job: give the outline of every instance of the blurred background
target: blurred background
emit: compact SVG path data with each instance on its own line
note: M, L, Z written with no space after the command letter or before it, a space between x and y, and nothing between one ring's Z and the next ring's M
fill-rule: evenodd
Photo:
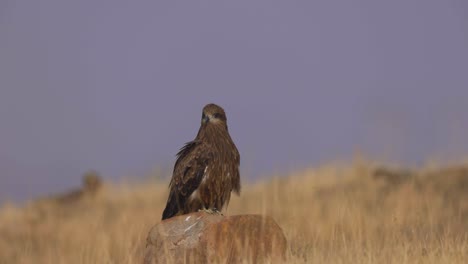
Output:
M358 153L374 160L417 166L429 161L455 162L468 156L468 2L462 0L328 1L269 1L263 0L213 1L112 1L2 0L0 4L0 202L8 200L21 201L80 185L82 174L91 169L98 171L107 182L125 179L143 179L157 170L170 174L177 151L184 143L193 139L198 131L203 105L213 102L223 106L227 113L230 132L241 153L242 179L247 181L334 161L349 161Z

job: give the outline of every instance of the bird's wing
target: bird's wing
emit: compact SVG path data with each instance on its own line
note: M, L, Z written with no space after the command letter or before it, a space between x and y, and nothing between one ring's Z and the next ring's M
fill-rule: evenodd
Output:
M181 200L183 201L193 193L198 187L203 178L206 168L213 157L213 153L209 145L200 141L192 141L185 144L185 146L181 149L177 155L177 160L174 167L173 176L170 185L170 189L176 192Z
M208 145L200 141L195 140L185 144L177 154L177 159L175 164L172 178L169 186L170 192L168 200L162 216L163 220L174 216L181 212L188 198L199 186L204 176L205 170L213 156L211 149Z

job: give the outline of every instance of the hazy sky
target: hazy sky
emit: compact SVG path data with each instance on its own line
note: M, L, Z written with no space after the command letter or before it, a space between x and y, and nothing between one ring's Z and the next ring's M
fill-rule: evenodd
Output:
M74 1L52 0L1 0L0 5L0 200L7 198L22 199L64 190L79 184L82 173L95 168L109 180L125 177L142 177L158 166L172 168L175 154L184 143L194 138L199 127L202 107L211 102L219 104L227 111L230 132L241 153L242 175L245 179L280 171L320 164L339 159L351 159L354 152L359 150L376 159L389 159L414 165L430 158L453 159L468 155L468 2L464 0L405 0L383 1L368 0L270 1L263 0L211 1L141 1L91 0Z

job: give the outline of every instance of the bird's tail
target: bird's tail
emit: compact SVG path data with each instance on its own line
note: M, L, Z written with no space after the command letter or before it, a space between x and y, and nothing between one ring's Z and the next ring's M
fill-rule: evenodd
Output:
M168 199L166 206L163 212L162 219L163 220L170 218L176 215L179 211L177 200L174 194L171 192Z

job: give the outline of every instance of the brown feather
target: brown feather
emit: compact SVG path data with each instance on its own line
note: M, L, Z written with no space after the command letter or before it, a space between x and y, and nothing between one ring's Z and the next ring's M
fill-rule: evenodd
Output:
M229 134L226 121L226 116L224 110L220 107L214 104L210 104L204 107L203 112L202 123L196 138L192 141L187 143L178 153L176 162L174 167L173 174L169 187L170 193L166 207L163 213L163 219L178 215L197 211L201 209L214 209L221 210L229 203L231 191L240 194L240 177L239 172L240 156L236 147Z

